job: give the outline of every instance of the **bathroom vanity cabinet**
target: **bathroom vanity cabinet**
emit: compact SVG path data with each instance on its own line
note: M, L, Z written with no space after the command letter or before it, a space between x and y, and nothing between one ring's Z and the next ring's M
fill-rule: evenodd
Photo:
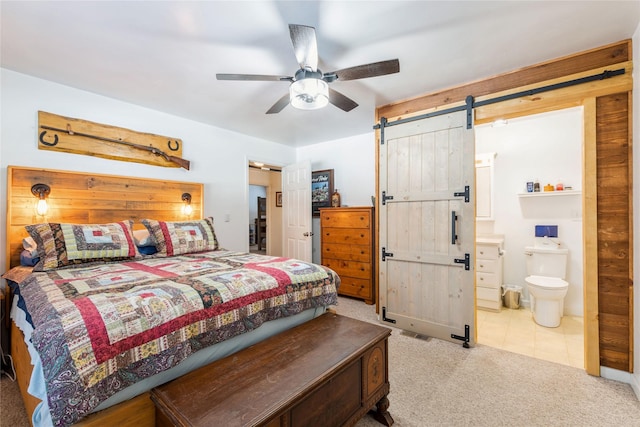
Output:
M500 311L502 306L503 259L503 245L504 239L497 237L488 237L482 238L478 237L476 240L476 304L478 309L483 309L493 311Z

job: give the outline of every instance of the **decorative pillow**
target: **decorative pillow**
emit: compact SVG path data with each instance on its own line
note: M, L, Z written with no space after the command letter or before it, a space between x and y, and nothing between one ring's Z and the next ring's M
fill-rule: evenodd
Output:
M153 255L157 253L158 252L157 248L154 243L153 245L151 245L137 246L139 252L143 255Z
M218 249L218 244L213 225L213 217L200 220L184 221L175 221L171 222L146 219L142 220L143 223L155 240L158 251L155 256L171 256L198 252L214 250Z
M31 251L25 249L21 252L20 259L20 265L23 266L28 266L32 267L36 265L39 261L41 259L37 256L37 252L35 252L35 257Z
M145 229L143 230L134 230L133 233L134 239L136 246L140 247L151 246L155 245L154 241L150 234L149 230Z
M131 226L133 221L128 220L115 223L101 224L76 224L44 223L26 226L27 231L37 244L40 261L34 268L35 271L47 271L67 266L93 262L117 261L141 257L134 242Z
M33 238L31 237L27 237L23 239L23 247L24 249L32 254L36 253L37 249L37 244Z

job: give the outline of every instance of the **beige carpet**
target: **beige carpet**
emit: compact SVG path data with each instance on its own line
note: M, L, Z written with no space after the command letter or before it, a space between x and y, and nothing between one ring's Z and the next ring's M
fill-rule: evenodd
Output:
M454 426L640 426L640 404L629 385L587 375L583 370L540 360L481 345L466 350L461 345L434 339L419 339L392 327L393 331L389 341L390 403L389 411L398 427ZM16 385L4 376L0 382L0 426L20 427L29 426ZM377 323L375 308L360 301L341 297L336 311L340 314ZM368 416L358 423L357 427L380 426Z

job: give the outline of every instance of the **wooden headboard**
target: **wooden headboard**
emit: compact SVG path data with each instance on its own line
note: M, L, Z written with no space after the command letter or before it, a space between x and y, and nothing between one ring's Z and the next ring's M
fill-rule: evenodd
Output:
M9 166L7 184L7 240L6 245L7 269L19 265L19 260L22 249L22 239L28 236L24 226L30 224L46 222L59 222L84 224L105 223L131 219L135 221L134 229L144 228L140 221L145 218L172 221L202 218L204 202L204 186L200 183L183 182L99 174ZM37 215L35 209L37 200L30 188L37 183L49 184L51 191L47 199L49 207L46 217ZM182 214L182 193L191 193L193 213L188 217Z

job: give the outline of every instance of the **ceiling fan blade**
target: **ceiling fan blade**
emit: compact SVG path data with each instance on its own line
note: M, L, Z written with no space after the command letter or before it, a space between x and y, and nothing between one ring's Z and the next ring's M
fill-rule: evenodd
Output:
M252 81L293 81L293 78L289 76L262 75L243 74L216 74L217 80L229 80Z
M347 112L351 111L353 109L359 105L354 101L348 97L337 91L333 89L329 88L329 99L330 103Z
M273 114L278 113L284 109L289 103L290 99L289 98L289 93L287 93L278 100L266 113L267 114Z
M318 54L315 28L308 26L292 24L289 24L290 35L292 42L295 55L301 69L309 68L313 71L317 71L318 61Z
M342 81L360 79L396 73L399 73L399 62L397 58L393 60L390 60L356 66L335 71L331 73L327 73L327 75L337 75L338 80Z

